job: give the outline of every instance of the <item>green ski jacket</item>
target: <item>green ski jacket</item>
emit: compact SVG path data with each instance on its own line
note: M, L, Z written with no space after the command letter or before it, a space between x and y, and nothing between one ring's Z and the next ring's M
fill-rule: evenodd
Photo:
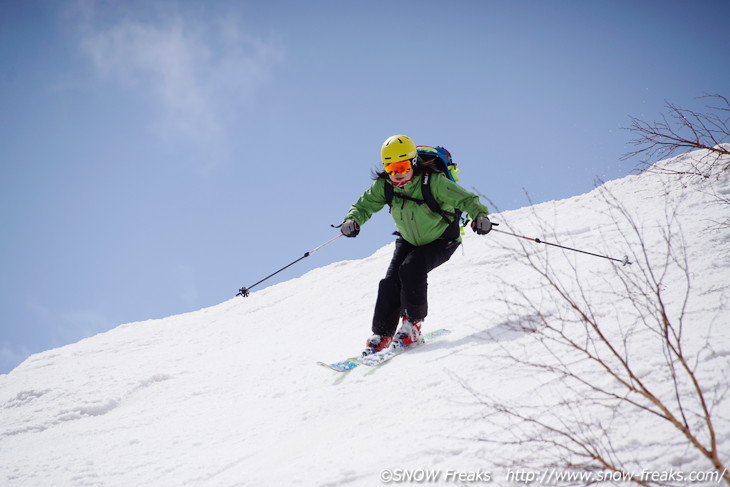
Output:
M440 238L447 229L448 224L441 215L430 210L427 204L398 197L399 193L418 200L423 200L421 186L423 174L416 176L402 188L394 187L394 196L392 201L391 214L401 236L408 242L417 246L426 245ZM443 211L452 212L457 208L466 213L472 220L488 216L488 209L480 202L478 197L464 189L441 173L431 174L430 187L433 195ZM350 209L344 220L352 220L361 226L369 220L373 214L381 210L387 204L384 187L392 182L379 177Z

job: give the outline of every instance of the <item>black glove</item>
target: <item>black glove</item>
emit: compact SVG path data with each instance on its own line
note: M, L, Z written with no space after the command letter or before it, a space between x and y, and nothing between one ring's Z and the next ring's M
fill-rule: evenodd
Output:
M485 235L489 233L492 229L492 224L490 220L486 217L479 217L474 221L472 222L471 226L474 232L475 232L479 235Z
M341 225L340 230L341 228L341 233L347 237L356 237L359 233L360 229L359 225L355 222L351 220L347 220Z

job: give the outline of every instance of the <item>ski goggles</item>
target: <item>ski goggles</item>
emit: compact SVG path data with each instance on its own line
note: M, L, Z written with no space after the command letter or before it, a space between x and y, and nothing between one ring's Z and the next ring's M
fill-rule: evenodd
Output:
M384 169L388 174L393 175L397 173L402 174L406 173L412 169L412 164L415 160L415 158L411 160L405 160L394 162L388 163L384 165Z

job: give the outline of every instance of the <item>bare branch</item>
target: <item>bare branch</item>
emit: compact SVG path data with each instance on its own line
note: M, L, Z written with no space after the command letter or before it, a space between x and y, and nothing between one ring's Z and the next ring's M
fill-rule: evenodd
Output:
M513 454L529 445L530 461L539 462L539 468L557 466L574 471L592 472L603 471L614 472L638 485L685 485L658 481L630 474L642 468L632 456L633 449L653 448L679 456L674 449L695 451L705 458L726 484L730 486L730 475L718 449L715 415L719 404L727 397L728 388L707 389L700 380L699 353L711 349L709 330L703 345L694 339L690 348L687 339L687 319L692 293L692 275L689 258L676 207L670 204L665 208L664 224L648 238L643 227L617 197L603 186L600 193L617 232L632 249L633 265L630 269L617 265L612 266L613 274L587 284L585 275L572 260L567 274L564 266L555 267L545 254L519 239L508 246L536 278L534 286L529 288L505 281L501 301L513 316L524 317L521 325L541 348L541 353L522 353L513 346L501 348L504 358L517 367L525 368L555 381L559 388L546 385L531 392L530 401L524 404L504 401L481 393L463 384L486 408L502 416L489 419L503 424L505 416L511 419L512 441L499 441L503 447L520 447ZM620 444L640 418L672 440L660 443L634 445L632 449ZM597 300L615 302L616 316L605 316L592 304ZM609 423L598 421L598 411L607 411L612 419ZM690 133L699 135L708 125L696 124ZM514 457L515 466L526 459Z
M702 149L708 151L706 159L686 171L677 172L706 178L714 165L720 163L726 171L730 166L730 147L725 144L730 142L730 101L722 95L716 94L701 97L710 101L704 113L680 107L667 101L665 105L669 116L663 114L660 121L650 123L634 117L630 117L630 126L625 128L633 133L635 137L629 143L638 148L623 155L622 160L638 157L642 158L641 169L648 169L653 162L693 150ZM667 171L666 167L660 170Z

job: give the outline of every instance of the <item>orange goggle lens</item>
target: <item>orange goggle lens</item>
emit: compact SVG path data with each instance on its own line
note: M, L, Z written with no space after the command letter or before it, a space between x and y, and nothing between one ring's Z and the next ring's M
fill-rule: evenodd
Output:
M406 173L412 169L412 164L411 160L404 160L390 163L384 165L385 170L387 173L392 175L396 173L402 174Z

